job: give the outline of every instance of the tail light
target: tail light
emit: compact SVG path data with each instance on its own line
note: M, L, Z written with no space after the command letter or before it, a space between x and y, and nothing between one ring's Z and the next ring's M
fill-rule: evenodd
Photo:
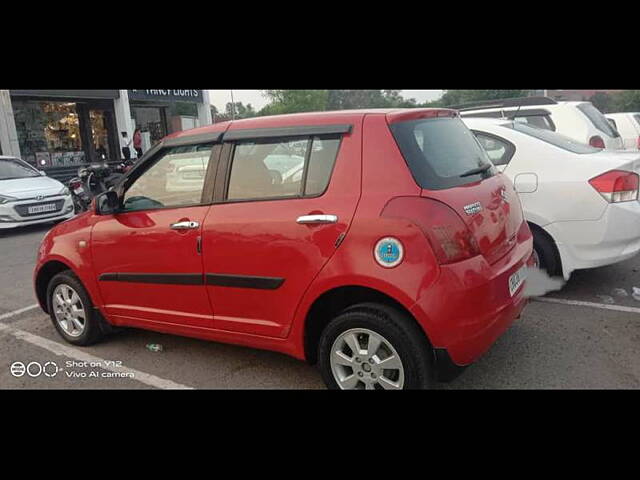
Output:
M475 238L472 233L457 213L442 202L420 197L399 197L390 201L383 210L381 216L385 218L404 218L418 225L426 236L432 247L439 264L449 264L470 258L479 255L480 251Z
M591 137L589 141L589 145L593 147L603 149L605 148L605 144L603 139L599 136L596 135Z
M609 203L617 203L638 200L639 177L637 173L619 170L612 170L594 178L588 181Z

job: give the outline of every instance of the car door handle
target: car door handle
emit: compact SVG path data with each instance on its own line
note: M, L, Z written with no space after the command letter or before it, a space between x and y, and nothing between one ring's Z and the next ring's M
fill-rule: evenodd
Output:
M200 225L199 222L191 221L184 221L176 223L170 225L171 230L187 230L198 229Z
M332 224L337 223L338 219L337 215L327 215L321 214L323 215L309 215L301 216L297 218L297 224Z

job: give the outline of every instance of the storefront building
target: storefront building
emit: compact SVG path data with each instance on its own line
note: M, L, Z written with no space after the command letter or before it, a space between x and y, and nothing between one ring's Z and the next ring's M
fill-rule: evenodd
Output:
M142 148L144 152L168 133L211 123L208 90L0 90L0 154L17 156L42 169L76 166L97 161L118 162L122 157L120 140L122 131L131 139L135 128L141 128L143 143Z

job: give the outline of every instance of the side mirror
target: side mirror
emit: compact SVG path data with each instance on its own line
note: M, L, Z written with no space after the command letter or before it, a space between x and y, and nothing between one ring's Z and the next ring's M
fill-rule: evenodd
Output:
M39 171L41 176L47 176L47 173L45 171L41 170Z
M111 215L117 212L119 208L119 198L118 194L114 191L107 191L97 196L95 202L95 210L97 215Z

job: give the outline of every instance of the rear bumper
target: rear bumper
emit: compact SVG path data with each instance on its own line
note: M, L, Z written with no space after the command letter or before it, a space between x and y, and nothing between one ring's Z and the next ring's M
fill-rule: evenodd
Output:
M579 221L557 222L544 227L555 240L561 257L564 278L568 279L572 271L579 269L594 268L619 262L631 258L640 252L640 202L635 201L608 205L604 213L600 219L593 221Z
M418 302L411 308L411 312L423 326L436 350L445 350L454 365L463 366L471 364L487 351L496 340L520 315L526 304L524 293L524 282L512 297L509 291L509 279L517 270L526 265L533 266L533 244L530 236L515 247L508 255L495 264L489 265L481 255L468 260L441 267L441 274L437 282L423 291Z

